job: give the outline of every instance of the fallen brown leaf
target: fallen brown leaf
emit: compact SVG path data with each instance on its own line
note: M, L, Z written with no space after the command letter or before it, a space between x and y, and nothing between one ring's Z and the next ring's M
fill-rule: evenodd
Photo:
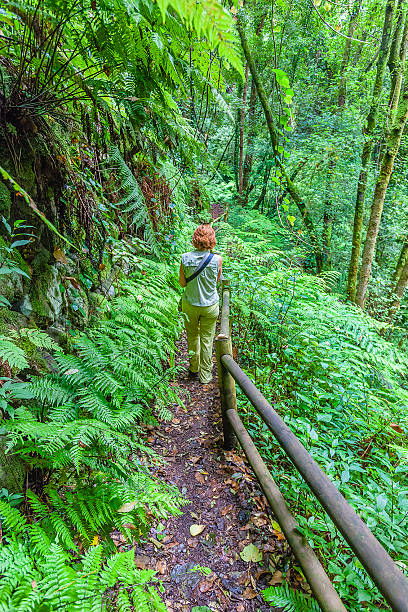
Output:
M203 475L199 472L196 472L195 474L195 478L200 484L204 484L205 483L205 479Z
M173 537L172 535L167 535L162 539L164 540L162 540L164 544L166 544L172 541Z
M156 571L163 575L166 573L167 565L165 560L158 560L156 563L156 568L155 566Z
M135 565L137 568L142 570L147 569L149 561L149 557L146 555L135 555L134 560Z
M232 511L233 507L233 505L231 504L227 506L220 510L220 513L223 517L224 516Z
M270 570L264 568L257 572L255 576L256 580L260 580L261 578L267 574L271 574Z
M404 430L396 423L390 423L390 427L395 431L398 433L404 433Z
M282 572L278 570L276 571L275 571L270 581L269 580L269 585L273 586L274 585L278 585L282 584L283 576Z
M247 586L249 583L249 578L247 572L242 572L237 581L239 585L243 586Z
M55 259L59 262L64 264L68 264L68 261L65 255L64 251L62 251L62 249L57 247L56 249L55 247L53 254Z
M79 282L73 277L67 276L66 275L65 280L69 280L74 288L78 290L80 290L81 287Z
M252 588L251 587L247 587L244 591L243 593L243 597L248 600L250 600L254 599L257 595L256 591Z
M251 519L252 523L257 527L261 527L267 524L267 520L264 518L258 515L255 515L251 517Z
M199 589L201 593L205 593L210 590L213 586L212 582L207 580L202 580L199 584Z
M136 530L136 526L131 523L124 523L123 526L123 528L131 529L132 530Z
M240 527L239 530L244 531L244 530L248 530L250 529L250 525L248 524L245 525Z

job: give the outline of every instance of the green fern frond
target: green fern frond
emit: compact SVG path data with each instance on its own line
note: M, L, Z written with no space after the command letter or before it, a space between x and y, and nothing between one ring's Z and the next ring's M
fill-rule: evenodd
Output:
M16 337L27 338L35 347L40 348L44 348L51 351L52 350L59 351L61 350L59 346L47 333L37 329L23 328L19 330L18 335L16 332Z
M263 591L262 594L265 600L266 601L274 606L283 608L284 612L319 612L320 608L316 601L307 596L301 592L291 589L286 584L279 587L271 587Z
M12 507L6 502L0 500L0 516L3 524L6 529L17 534L21 534L25 530L27 523L25 518L17 509Z
M10 368L15 368L19 370L23 370L29 366L28 362L26 358L25 351L3 336L0 336L0 360L8 364Z

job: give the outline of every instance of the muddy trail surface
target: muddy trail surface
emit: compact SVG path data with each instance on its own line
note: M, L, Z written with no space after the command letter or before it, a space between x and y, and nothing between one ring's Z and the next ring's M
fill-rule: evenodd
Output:
M149 441L155 451L165 459L166 463L156 468L156 476L168 483L177 486L190 503L184 506L182 515L161 522L136 549L136 560L139 567L155 569L163 585L162 596L169 612L178 611L188 612L221 611L235 612L277 610L263 600L261 591L269 586L296 581L293 556L284 537L270 512L259 486L240 450L225 452L222 445L219 391L214 370L214 381L205 386L187 377L187 350L184 338L180 343L178 361L186 366L178 380L186 407L171 406L174 417L171 421L161 423L150 432Z

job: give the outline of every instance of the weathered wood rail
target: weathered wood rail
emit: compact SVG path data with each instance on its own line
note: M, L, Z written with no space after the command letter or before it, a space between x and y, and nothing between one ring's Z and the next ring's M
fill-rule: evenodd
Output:
M221 403L224 443L225 450L231 450L238 440L263 490L272 510L301 566L320 608L325 612L345 612L346 609L314 551L298 530L296 521L237 413L236 382L268 427L297 470L302 476L322 506L346 540L394 612L408 612L408 580L366 525L307 451L299 440L239 366L233 358L229 316L230 312L230 289L228 281L223 281L220 332L216 339L216 350Z

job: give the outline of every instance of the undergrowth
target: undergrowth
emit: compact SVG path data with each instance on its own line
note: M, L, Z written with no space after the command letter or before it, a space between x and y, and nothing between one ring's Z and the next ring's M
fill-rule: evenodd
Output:
M238 230L228 225L222 226L218 234L219 243L229 259L224 263L232 283L232 309L234 341L241 364L311 454L403 570L407 570L408 488L407 445L405 433L408 428L408 358L405 350L381 336L382 325L331 291L336 284L333 275L311 276L303 272L298 264L302 256L301 252L276 249L276 225L255 213L249 213L249 222ZM275 478L280 484L304 534L321 556L339 594L351 610L384 609L382 599L361 565L277 444L267 428L240 392L238 398L240 409L245 415L246 426L255 439ZM281 594L270 592L269 602L283 606Z
M3 539L0 551L0 610L101 610L101 606L111 609L165 610L154 587L154 572L136 570L133 550L117 554L110 533L119 530L129 546L147 531L152 519L178 513L182 499L178 491L150 477L149 465L160 460L144 442L144 425L155 423L156 417L170 418L168 405L179 401L174 383L174 345L180 331L176 305L177 301L168 267L140 257L133 273L122 279L119 296L105 304L105 317L86 333L77 333L71 340L72 350L66 353L54 343L47 334L36 329L13 330L7 338L0 338L0 357L12 369L12 376L3 377L1 392L2 422L2 445L6 454L20 457L26 465L26 487L19 509L12 499L0 499ZM28 356L19 343L22 338L36 349L47 349L52 371L38 376L30 375Z

